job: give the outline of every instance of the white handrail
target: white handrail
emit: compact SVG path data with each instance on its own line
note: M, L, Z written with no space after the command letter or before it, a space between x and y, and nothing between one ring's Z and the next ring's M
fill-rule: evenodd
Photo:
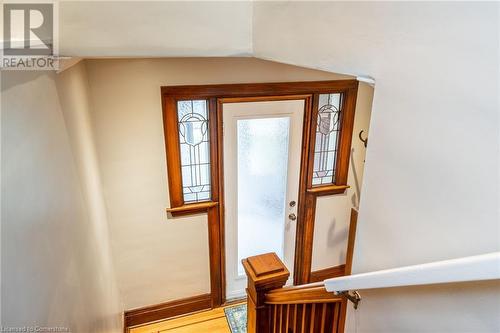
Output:
M333 292L393 287L460 282L470 281L493 280L500 279L500 252L496 252L486 254L430 263L403 267L353 275L324 280L326 291Z

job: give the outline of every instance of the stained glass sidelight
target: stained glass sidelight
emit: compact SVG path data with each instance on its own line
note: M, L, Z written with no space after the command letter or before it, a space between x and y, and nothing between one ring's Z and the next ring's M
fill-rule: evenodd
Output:
M210 157L210 151L208 113L207 100L188 100L177 102L179 139L180 145L183 198L185 203L205 201L210 200L211 196Z
M342 96L339 92L334 94L320 94L319 97L317 123L314 156L314 163L312 183L314 185L330 184L335 182L335 168L339 134L340 130L340 124L341 102Z

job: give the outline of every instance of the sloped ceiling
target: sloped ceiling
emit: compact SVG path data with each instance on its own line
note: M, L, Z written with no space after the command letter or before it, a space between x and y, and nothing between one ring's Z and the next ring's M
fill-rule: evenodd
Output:
M60 54L64 56L107 57L152 57L207 56L243 56L252 54L252 2L216 2L160 1L62 1L59 5L59 28Z

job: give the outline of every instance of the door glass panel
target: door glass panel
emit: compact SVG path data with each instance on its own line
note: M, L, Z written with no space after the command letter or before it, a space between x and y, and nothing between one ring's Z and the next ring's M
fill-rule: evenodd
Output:
M290 118L286 117L274 118L246 119L237 121L237 141L238 209L237 213L238 239L238 275L245 275L240 261L250 256L270 252L274 252L283 260L287 177L289 136Z

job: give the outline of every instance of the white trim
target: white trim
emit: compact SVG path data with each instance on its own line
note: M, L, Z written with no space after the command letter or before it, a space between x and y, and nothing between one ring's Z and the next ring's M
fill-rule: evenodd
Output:
M59 60L59 69L57 70L57 74L58 74L74 66L84 59L83 58L77 57L60 57Z
M359 82L363 82L368 84L369 85L373 87L375 87L375 82L376 82L374 78L367 76L357 76L356 78Z

